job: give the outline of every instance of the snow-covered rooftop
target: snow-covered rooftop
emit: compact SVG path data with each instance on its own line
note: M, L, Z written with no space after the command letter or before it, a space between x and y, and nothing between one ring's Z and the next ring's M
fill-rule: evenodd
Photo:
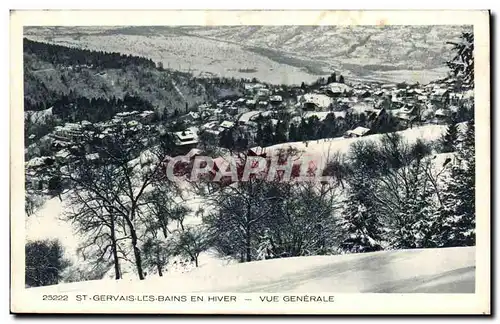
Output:
M305 103L310 103L315 105L321 108L327 108L332 102L332 98L326 95L322 94L314 94L310 93L308 94L304 94L303 97Z
M368 133L371 130L368 128L363 127L359 126L355 128L355 129L347 131L348 134L352 134L358 136L362 136Z
M307 112L304 116L305 119L311 118L311 117L315 116L321 121L325 120L328 115L332 113L333 112Z
M177 139L176 144L181 145L194 144L198 142L197 136L194 133L194 132L189 129L187 129L187 130L174 133Z
M450 112L447 110L443 109L439 109L435 112L435 116L446 117L450 115Z
M219 123L216 121L212 121L207 123L206 123L201 126L200 128L203 129L210 129L216 126Z
M250 90L257 89L265 88L267 87L263 84L257 83L245 83L244 85L244 89L246 90Z
M347 84L340 83L334 82L336 83L331 83L327 85L327 91L328 91L335 94L340 94L345 92L349 92L352 90L350 86L346 85Z
M115 115L115 116L120 118L123 117L133 116L139 114L139 112L137 111L133 111L129 112L120 112Z
M259 111L251 111L244 113L240 116L239 121L243 123L245 123L249 121L253 118L258 116L258 115L262 113Z
M230 121L226 121L228 120L224 121L220 124L220 127L226 128L230 128L234 126L234 122Z

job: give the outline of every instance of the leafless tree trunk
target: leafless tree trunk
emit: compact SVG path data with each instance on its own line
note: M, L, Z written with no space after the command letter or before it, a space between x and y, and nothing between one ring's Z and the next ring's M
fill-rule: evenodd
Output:
M110 217L110 231L111 241L112 247L111 247L113 255L113 259L115 274L115 279L117 280L121 278L121 274L118 256L117 245L115 229L115 218L113 214L111 214Z

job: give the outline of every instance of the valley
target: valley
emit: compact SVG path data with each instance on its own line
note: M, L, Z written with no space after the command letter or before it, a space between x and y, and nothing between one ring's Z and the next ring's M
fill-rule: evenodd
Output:
M91 28L61 27L28 28L25 33L28 38L69 46L117 52L147 57L160 62L166 67L187 72L192 72L195 76L209 74L226 77L245 78L256 78L264 82L290 84L299 84L303 81L310 82L335 70L341 70L352 79L394 82L413 82L428 83L434 79L446 76L446 72L442 68L443 62L451 57L450 47L443 43L441 39L453 39L469 28L450 26L412 26L403 30L393 27L361 26L344 27L272 26L241 26L200 28L195 26L136 26L132 27L109 27L104 30L95 30ZM412 71L403 75L399 70ZM243 68L253 72L241 72Z

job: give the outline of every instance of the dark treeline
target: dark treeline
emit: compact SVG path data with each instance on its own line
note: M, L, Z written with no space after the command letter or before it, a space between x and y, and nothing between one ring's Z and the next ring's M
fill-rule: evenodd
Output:
M24 129L25 127L25 140L27 144L33 141L27 136L35 135L35 138L40 138L53 131L54 127L68 122L73 123L85 120L94 123L109 120L116 114L122 112L140 111L153 110L151 103L135 96L125 95L123 99L113 97L109 99L105 98L89 98L75 95L71 91L69 95L63 95L49 106L44 101L38 105L43 106L52 107L52 116L41 123L36 121L33 117L25 118Z
M114 97L110 99L102 98L73 97L71 92L69 95L63 95L60 100L56 101L53 106L53 114L57 115L61 120L68 122L75 122L85 120L92 122L97 122L110 119L117 113L131 111L144 111L153 109L152 105L147 101L135 96L126 95L123 99Z
M91 50L74 48L34 41L24 38L23 43L24 49L24 53L29 54L35 54L40 58L55 65L62 65L66 66L79 65L85 65L97 68L121 68L132 64L144 67L155 68L156 64L150 59L130 55L126 55L114 52L95 51Z
M116 114L122 112L140 111L153 110L151 103L139 97L127 95L122 99L113 97L109 99L105 98L89 98L75 95L72 91L67 95L60 95L60 98L49 104L46 102L42 102L35 104L24 103L31 109L25 109L36 111L52 107L52 112L61 122L77 122L85 120L92 122L98 122L111 119Z
M374 133L379 133L379 134L403 130L404 128L398 121L389 114L384 119L378 120L373 115L361 114L347 112L344 118L336 118L333 112L321 121L317 116L303 117L299 120L291 120L291 116L272 116L280 120L274 125L270 117L261 117L256 118L257 126L255 137L247 134L242 134L235 128L227 129L220 138L219 145L226 148L236 150L247 150L251 145L256 145L264 147L287 142L309 141L330 138L340 137L344 135L346 131L358 127L365 127L370 129ZM209 146L210 142L208 136L200 136L203 147Z

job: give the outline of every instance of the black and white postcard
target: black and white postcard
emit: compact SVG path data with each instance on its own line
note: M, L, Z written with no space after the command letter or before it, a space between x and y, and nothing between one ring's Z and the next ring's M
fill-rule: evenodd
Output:
M258 314L490 314L490 114L489 11L11 11L11 157L11 311L15 313Z

